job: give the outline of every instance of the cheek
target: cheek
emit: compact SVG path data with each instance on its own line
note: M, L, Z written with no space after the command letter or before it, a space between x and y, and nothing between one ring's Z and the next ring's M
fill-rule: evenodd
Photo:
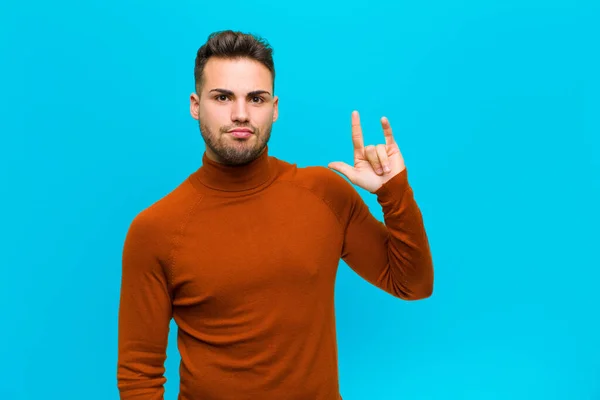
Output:
M202 105L199 110L199 116L202 122L203 123L212 127L219 127L228 123L228 115L226 107L220 107L212 105Z
M256 116L256 120L257 124L263 127L271 125L273 121L273 110L274 109L270 108L269 109L261 110L260 111Z

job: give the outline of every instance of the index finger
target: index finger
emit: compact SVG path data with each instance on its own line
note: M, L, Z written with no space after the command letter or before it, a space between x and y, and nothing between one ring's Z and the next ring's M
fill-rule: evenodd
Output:
M364 146L362 129L360 123L360 119L358 111L352 111L352 139L354 150L355 155L364 156Z
M395 144L395 140L392 131L391 126L388 119L385 116L381 118L381 122L384 133L385 141L386 145L390 145Z

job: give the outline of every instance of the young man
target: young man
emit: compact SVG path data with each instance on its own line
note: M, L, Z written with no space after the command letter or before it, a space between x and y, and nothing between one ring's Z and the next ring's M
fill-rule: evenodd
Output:
M198 120L206 146L202 166L165 197L138 214L131 225L124 244L119 322L118 385L121 399L156 400L164 398L164 367L170 319L174 318L178 327L178 348L181 356L179 399L184 400L310 400L340 400L334 310L334 283L340 258L367 281L398 298L415 301L432 295L433 265L422 217L410 187L404 162L387 120L381 119L386 144L364 147L358 113L351 113L354 166L335 161L326 167L301 168L267 154L272 125L278 115L278 99L274 94L274 69L270 45L258 38L237 32L227 31L213 34L197 53L195 70L196 90L191 96L191 116ZM374 194L383 209L385 224L375 219L353 186L334 170L342 173L354 184Z

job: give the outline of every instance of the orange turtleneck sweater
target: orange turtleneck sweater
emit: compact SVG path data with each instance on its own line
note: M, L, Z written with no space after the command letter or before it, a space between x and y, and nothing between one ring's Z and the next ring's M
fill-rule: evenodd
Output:
M164 367L170 319L174 318L178 328L178 348L181 355L179 400L335 400L341 398L339 391L334 304L334 286L338 265L341 259L367 281L396 297L411 300L429 297L433 286L433 265L422 217L408 182L406 169L374 192L383 211L385 224L375 219L354 187L340 175L324 167L298 167L269 155L267 150L249 165L235 167L218 164L203 156L203 165L170 193L138 214L131 224L124 243L118 338L118 389L123 400L160 400L164 394Z

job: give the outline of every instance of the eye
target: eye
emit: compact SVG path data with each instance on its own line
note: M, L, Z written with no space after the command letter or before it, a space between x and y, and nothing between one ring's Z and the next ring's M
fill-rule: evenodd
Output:
M261 97L259 96L255 96L252 98L253 102L260 103L264 102L264 99Z
M216 100L221 101L226 101L228 98L228 96L223 94L219 95L218 94L215 98Z

